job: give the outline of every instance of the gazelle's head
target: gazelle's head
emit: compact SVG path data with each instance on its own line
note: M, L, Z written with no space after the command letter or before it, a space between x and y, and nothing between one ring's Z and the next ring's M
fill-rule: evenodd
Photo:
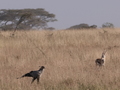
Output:
M105 59L105 55L107 51L108 50L104 50L102 54L102 55L101 59Z

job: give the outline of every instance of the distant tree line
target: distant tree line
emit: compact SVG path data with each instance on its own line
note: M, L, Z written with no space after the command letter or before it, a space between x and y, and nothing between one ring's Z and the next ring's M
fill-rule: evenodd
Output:
M19 30L23 30L38 29L42 29L40 28L45 29L43 28L48 29L46 28L50 29L53 28L51 29L55 29L52 27L48 27L48 22L53 22L58 20L56 18L55 20L55 15L48 12L41 8L37 8L39 9L13 9L9 10L3 9L0 10L0 29L3 30L11 30L15 29L16 25L18 25L17 28Z
M69 29L67 30L76 29L96 29L97 27L97 25L93 25L89 26L88 24L83 23L81 24L72 26L66 29ZM111 23L107 22L101 25L103 26L100 28L114 28L114 25Z
M97 25L93 25L89 26L88 24L83 23L81 24L72 26L69 28L67 29L93 29L97 28Z
M1 9L0 12L0 30L4 30L4 31L8 30L12 30L16 29L21 30L29 30L34 29L35 31L35 29L39 30L40 29L49 30L53 30L56 28L52 27L48 27L48 22L53 22L58 20L56 18L55 20L55 15L44 10L45 9L39 8L37 9L8 9L10 10L5 9ZM88 24L84 23L81 24L72 26L66 29L96 29L97 27L97 25L93 25L89 26ZM103 28L114 28L114 25L111 23L107 22L103 24L102 27Z

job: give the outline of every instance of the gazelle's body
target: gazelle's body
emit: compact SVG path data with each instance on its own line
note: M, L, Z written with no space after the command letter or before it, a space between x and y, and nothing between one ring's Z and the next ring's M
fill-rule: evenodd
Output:
M96 66L104 66L105 64L105 58L106 50L104 50L102 54L101 58L95 60Z
M40 75L42 74L43 70L45 67L43 66L38 70L34 71L30 71L30 72L25 74L22 76L18 78L17 79L25 77L32 77L33 78L31 83L35 82L33 81L37 79L37 83L39 83Z

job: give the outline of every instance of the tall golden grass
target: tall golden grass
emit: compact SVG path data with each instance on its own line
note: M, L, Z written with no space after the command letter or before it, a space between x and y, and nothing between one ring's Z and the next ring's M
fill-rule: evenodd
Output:
M68 30L44 31L46 30L40 31L17 31L14 37L10 37L10 36L12 32L6 31L8 32L0 32L0 90L119 90L120 86L120 46L120 29L93 29L95 30L89 29L91 30ZM45 71L43 73L39 84L37 84L36 80L32 85L31 82L32 78L28 78L16 79L18 77L32 70L37 70L42 65L46 67ZM114 47L109 50L108 51L106 55L106 62L104 67L100 68L95 66L95 59L100 58L102 53L104 49L110 47Z

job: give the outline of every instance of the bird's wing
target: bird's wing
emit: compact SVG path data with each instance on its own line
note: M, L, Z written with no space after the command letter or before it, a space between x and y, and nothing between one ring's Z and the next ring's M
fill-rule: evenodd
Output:
M33 73L35 71L31 71L28 73Z

